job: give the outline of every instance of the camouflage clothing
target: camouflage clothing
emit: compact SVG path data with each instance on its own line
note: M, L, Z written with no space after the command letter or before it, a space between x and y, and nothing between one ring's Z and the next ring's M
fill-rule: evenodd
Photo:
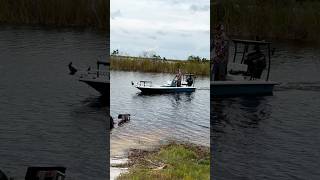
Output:
M228 44L227 39L224 32L224 28L223 25L220 24L216 27L215 31L214 48L214 52L213 63L211 68L214 78L214 80L225 80L227 71L228 53Z

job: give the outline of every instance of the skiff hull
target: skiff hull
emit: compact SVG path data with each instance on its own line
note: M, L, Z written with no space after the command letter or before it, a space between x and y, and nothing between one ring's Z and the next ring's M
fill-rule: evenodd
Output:
M141 87L137 86L136 88L140 90L142 93L147 94L158 94L175 93L191 93L195 91L197 89L194 87Z
M269 81L211 81L210 86L210 91L211 96L258 96L269 95L273 95L273 92L274 86L280 84L275 82Z

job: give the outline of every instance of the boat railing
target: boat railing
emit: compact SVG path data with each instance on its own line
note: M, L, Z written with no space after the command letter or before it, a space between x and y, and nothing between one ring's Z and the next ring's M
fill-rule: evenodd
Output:
M89 78L89 77L93 78L106 77L108 79L110 79L110 72L106 71L96 70L89 70L91 71L86 71L81 73L80 77L83 78L85 77Z
M267 54L268 66L266 68L267 72L266 79L267 82L269 80L271 61L271 42L264 41L246 40L235 39L231 40L233 41L235 46L234 48L233 63L235 63L237 54L242 54L241 60L240 63L243 64L244 62L245 56L247 52L248 54L249 46L252 46L250 47L258 46L261 50L265 49ZM241 52L240 48L241 44L243 47ZM260 48L261 47L263 48Z
M148 87L152 86L152 81L139 81L138 85L141 86L145 87L148 86L150 86Z

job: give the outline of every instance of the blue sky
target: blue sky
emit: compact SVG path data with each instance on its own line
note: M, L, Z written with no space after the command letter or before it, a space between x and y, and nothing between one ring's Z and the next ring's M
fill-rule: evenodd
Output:
M166 57L168 59L186 59L190 55L194 55L209 58L210 36L210 0L111 0L111 13L110 17L111 31L110 41L111 51L115 49L119 49L120 53L135 56L143 55L143 52L154 52L162 57Z

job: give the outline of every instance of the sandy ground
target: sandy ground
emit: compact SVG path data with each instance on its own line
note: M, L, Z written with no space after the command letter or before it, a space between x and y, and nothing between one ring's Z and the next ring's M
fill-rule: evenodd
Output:
M127 170L127 168L112 167L115 166L123 164L126 164L128 162L128 158L119 157L115 157L110 159L110 179L113 180L117 178L120 174L126 172Z

